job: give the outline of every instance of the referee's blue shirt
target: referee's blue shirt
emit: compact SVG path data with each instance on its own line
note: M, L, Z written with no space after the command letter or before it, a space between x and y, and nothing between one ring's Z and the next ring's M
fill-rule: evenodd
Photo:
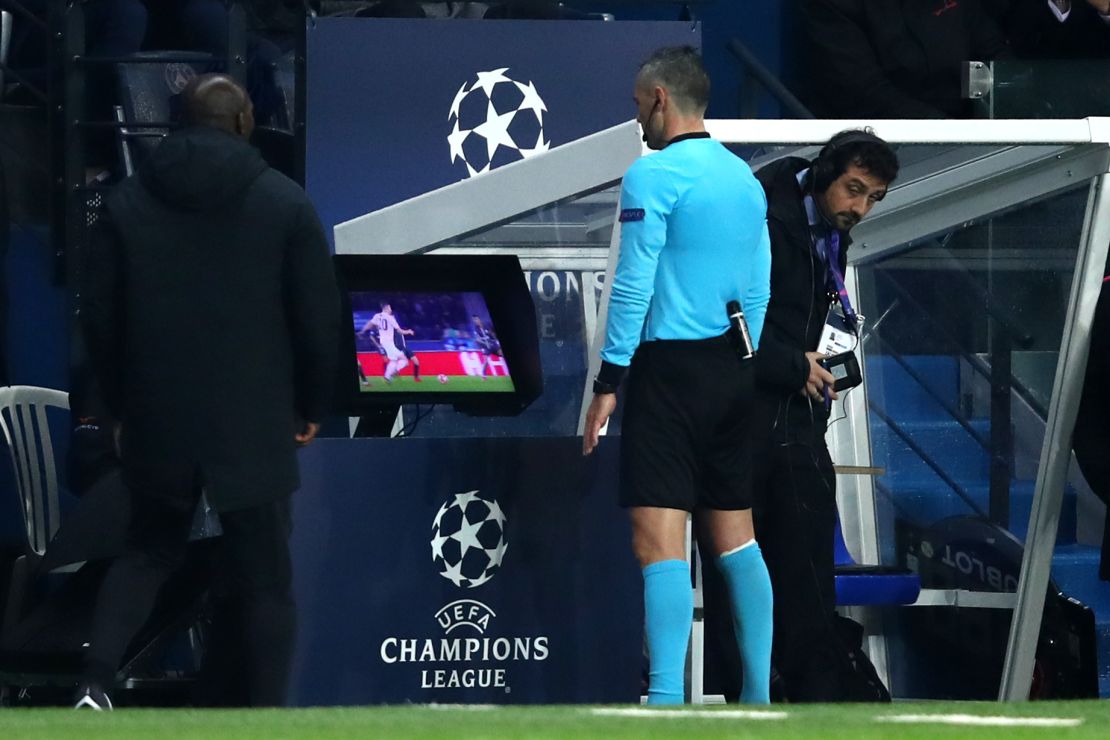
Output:
M620 252L610 296L600 381L618 384L639 343L662 339L696 340L720 336L729 328L726 303L737 299L742 306L753 341L757 347L770 295L771 251L766 219L766 195L747 164L705 133L677 137L663 150L641 158L628 169L622 184Z

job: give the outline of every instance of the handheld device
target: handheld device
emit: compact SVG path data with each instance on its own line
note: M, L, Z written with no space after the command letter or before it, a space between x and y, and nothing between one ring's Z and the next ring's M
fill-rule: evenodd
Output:
M858 362L853 352L849 351L821 359L819 363L835 377L833 388L837 392L854 387L862 383L862 376Z

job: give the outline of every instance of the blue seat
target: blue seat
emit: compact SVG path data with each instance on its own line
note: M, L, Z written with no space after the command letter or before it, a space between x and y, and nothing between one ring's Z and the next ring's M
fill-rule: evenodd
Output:
M877 565L860 565L855 562L846 546L838 517L834 537L834 575L837 606L905 605L915 602L920 594L921 587L920 576L907 569Z

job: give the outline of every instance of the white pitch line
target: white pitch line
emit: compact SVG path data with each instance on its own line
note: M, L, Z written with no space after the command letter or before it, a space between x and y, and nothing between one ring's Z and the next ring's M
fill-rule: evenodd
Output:
M588 710L590 714L597 716L622 717L689 718L733 719L773 720L785 719L789 716L786 712L739 710L687 710L665 709L635 708L600 708Z
M430 703L422 706L428 709L434 710L457 711L490 711L498 709L499 705L487 704L450 704Z
M940 724L975 726L1020 727L1074 727L1082 724L1083 720L1079 718L1047 718L1025 717L981 716L962 714L908 714L900 715L879 716L875 718L875 722L902 723Z

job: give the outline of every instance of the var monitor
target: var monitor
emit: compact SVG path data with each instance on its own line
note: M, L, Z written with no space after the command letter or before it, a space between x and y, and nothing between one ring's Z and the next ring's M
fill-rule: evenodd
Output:
M345 404L354 416L372 406L408 403L447 403L471 414L517 414L538 396L542 387L534 309L518 260L513 256L405 255L359 256L343 255L335 257L344 299L345 372L342 380Z

